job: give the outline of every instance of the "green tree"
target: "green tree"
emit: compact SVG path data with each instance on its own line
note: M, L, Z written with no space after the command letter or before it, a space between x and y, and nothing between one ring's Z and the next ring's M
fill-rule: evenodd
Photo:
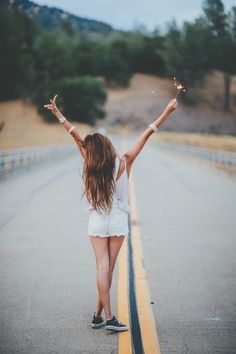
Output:
M61 26L62 30L66 33L68 37L74 37L76 32L75 28L73 26L70 21L69 22L66 18L64 21L63 19Z
M103 76L105 78L107 85L117 85L124 86L128 85L132 73L131 71L129 57L129 48L126 40L120 35L116 36L113 36L106 41L97 41L89 39L85 37L80 37L73 50L73 57L75 70L77 75Z
M103 109L107 97L106 92L101 82L89 76L83 76L79 77L68 77L53 81L49 81L47 86L39 85L37 92L34 96L34 101L38 108L39 113L43 115L46 120L50 123L55 123L55 121L52 117L49 111L44 108L44 104L48 102L49 98L55 96L53 95L58 94L58 103L61 107L64 114L70 118L71 120L83 122L91 125L95 124L96 119L101 119L105 117L105 113Z
M36 54L35 57L36 67L38 75L36 80L40 82L44 81L57 80L63 77L68 76L73 76L75 70L72 64L73 63L71 46L70 42L67 42L65 38L60 36L58 32L45 32L35 40L35 50Z
M151 35L144 35L141 33L134 33L129 35L127 39L128 43L129 51L129 59L132 71L135 72L139 72L143 73L165 75L166 70L165 63L163 56L164 42L164 37L159 35L157 31Z
M223 48L225 55L226 59L225 76L224 78L225 84L224 110L226 110L226 111L230 109L230 99L231 93L230 95L232 80L232 76L236 74L236 67L235 63L236 53L236 6L233 6L227 16L227 30L228 28L227 38L225 42L224 43L224 48Z
M169 28L166 38L166 58L169 74L176 76L188 86L194 87L201 83L205 76L205 75L209 68L208 58L210 54L208 47L209 33L207 30L207 26L206 21L202 18L197 18L194 23L185 22L181 31L177 28L176 23L172 23Z
M230 108L230 92L232 79L232 75L236 73L235 64L235 59L236 55L235 48L235 7L232 8L229 14L226 14L225 11L224 6L221 0L205 0L203 8L211 31L211 43L212 41L211 49L214 54L212 57L213 59L211 64L213 69L214 68L222 71L224 76L224 100L223 107L224 111L228 111Z
M2 84L0 90L0 99L3 100L15 98L29 95L32 89L34 80L35 71L34 67L33 52L34 29L35 29L33 21L26 16L17 12L11 12L3 6L0 6L0 53L1 51L0 60L0 75Z
M102 70L102 74L106 81L109 86L113 86L114 84L122 86L127 86L132 75L132 72L129 60L129 50L128 45L126 40L122 38L115 38L107 43L104 49L103 66Z
M33 101L38 107L39 112L45 117L47 121L51 122L50 115L43 107L43 105L54 93L58 86L58 82L64 77L73 76L74 71L70 41L66 42L65 37L58 35L58 32L45 32L36 39L34 48L35 50L35 66L37 74L35 80L36 84L31 95Z
M90 75L94 76L101 75L104 59L103 60L104 54L104 44L100 42L90 40L84 37L80 37L73 49L73 57L76 75Z
M173 77L174 76L188 88L188 95L183 97L186 103L196 103L199 99L198 93L200 87L203 85L206 74L211 70L210 59L212 55L211 50L211 33L208 27L208 23L204 17L199 17L193 23L185 22L181 28L178 28L175 22L172 22L169 26L166 36L165 47L165 55L168 75Z
M166 34L165 43L165 49L164 53L167 69L167 74L170 76L176 76L181 80L185 80L185 77L183 71L184 67L183 48L183 41L182 36L181 29L179 29L175 21L174 21L168 25L168 30Z
M87 76L82 76L84 77L66 78L60 82L59 87L60 93L63 100L63 110L65 114L69 116L72 120L77 121L84 122L93 125L95 124L96 119L100 119L104 118L105 114L103 107L106 100L106 93L103 86L101 82L91 77Z

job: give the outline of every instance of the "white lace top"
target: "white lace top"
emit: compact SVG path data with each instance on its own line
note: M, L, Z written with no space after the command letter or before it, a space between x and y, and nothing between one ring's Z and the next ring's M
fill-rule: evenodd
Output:
M129 184L127 171L126 166L126 160L123 156L123 159L125 164L125 168L121 175L116 182L115 194L118 201L118 207L122 210L128 213L130 213L129 199ZM115 178L117 177L118 169L119 169L120 159L117 155L116 157L115 166Z

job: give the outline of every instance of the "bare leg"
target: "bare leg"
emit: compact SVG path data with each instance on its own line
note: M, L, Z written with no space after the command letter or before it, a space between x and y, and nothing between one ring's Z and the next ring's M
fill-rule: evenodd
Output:
M102 302L100 296L99 292L98 295L98 297L96 309L96 316L101 316L103 308ZM111 288L112 278L112 274L113 273L109 272L108 281L109 279L109 289Z
M112 236L108 238L109 240L108 244L109 260L109 289L110 289L112 282L113 271L115 266L117 257L120 249L123 243L125 236L118 236L120 237L114 236ZM99 293L98 295L97 308L96 312L97 316L101 316L101 314L103 309L103 305Z
M100 298L104 308L106 316L106 318L110 318L111 316L110 300L109 283L109 263L108 242L108 238L106 237L103 238L98 236L94 237L95 236L90 236L90 238L95 255L96 259L97 271L97 285L99 293Z

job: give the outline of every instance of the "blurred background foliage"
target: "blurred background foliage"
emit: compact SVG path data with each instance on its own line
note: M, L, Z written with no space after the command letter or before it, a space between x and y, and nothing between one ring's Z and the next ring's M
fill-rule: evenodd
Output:
M202 86L205 76L212 70L220 70L224 77L224 86L222 90L224 97L224 104L222 109L227 112L230 108L230 91L232 75L236 75L236 7L232 7L230 11L226 14L222 0L204 0L202 15L191 22L186 22L179 28L174 21L168 24L166 32L162 35L157 29L151 33L141 30L126 32L113 30L110 26L91 21L92 33L84 30L90 23L84 23L77 26L76 16L71 15L71 19L64 19L54 25L44 26L48 17L29 16L25 13L7 5L7 1L0 3L0 75L1 79L0 94L1 101L17 98L30 98L37 106L39 110L48 122L55 122L42 106L56 93L61 97L60 106L73 120L81 121L94 125L96 120L104 117L103 105L106 101L106 87L122 86L126 87L134 73L144 73L158 75L164 77L176 77L189 88L189 94L183 98L187 104L195 104L198 99L198 89ZM34 4L25 0L24 6Z

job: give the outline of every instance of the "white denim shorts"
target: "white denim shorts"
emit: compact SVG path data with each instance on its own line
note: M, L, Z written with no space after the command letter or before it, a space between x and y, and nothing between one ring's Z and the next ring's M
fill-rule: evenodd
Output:
M106 214L100 213L94 210L89 211L88 235L91 236L109 237L110 236L128 236L129 232L129 222L128 218L129 214L115 206L113 206L110 213Z

